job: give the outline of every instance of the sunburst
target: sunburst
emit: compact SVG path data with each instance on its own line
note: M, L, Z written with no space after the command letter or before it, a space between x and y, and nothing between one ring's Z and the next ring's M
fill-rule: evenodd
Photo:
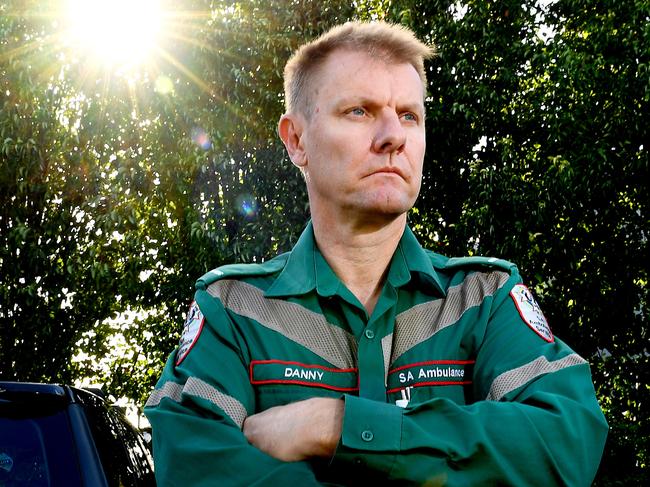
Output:
M65 33L70 44L79 52L84 54L91 63L114 68L135 68L152 61L152 57L158 48L163 27L164 15L160 0L68 0L65 11L66 27Z

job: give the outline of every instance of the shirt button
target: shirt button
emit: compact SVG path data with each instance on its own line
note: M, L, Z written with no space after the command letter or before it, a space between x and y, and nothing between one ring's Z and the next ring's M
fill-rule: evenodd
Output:
M371 330L366 328L365 333L366 338L371 339L373 339L375 335L375 333Z
M361 435L362 439L363 440L367 442L372 441L372 440L374 437L373 433L369 430L364 430Z

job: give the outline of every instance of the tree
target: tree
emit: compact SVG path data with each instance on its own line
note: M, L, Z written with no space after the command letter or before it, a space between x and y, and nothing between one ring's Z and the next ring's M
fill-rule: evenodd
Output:
M0 354L0 377L5 379L70 381L87 376L106 383L108 392L144 402L179 334L197 276L224 263L265 259L292 246L308 218L304 185L275 140L275 122L283 110L281 70L297 43L348 17L351 8L344 2L332 2L325 10L316 2L212 1L176 2L168 28L172 33L161 48L158 66L136 71L111 71L71 48L61 33L62 18L42 15L42 11L57 12L57 2L3 2L2 7L2 130L2 228L0 232L0 271L2 275L0 349L13 351ZM298 18L300 27L287 29Z
M598 483L635 483L646 477L649 459L648 434L648 202L648 109L650 78L648 72L649 2L558 1L545 8L535 2L436 2L392 1L388 17L407 23L424 37L431 36L439 45L440 55L430 67L428 122L428 150L424 188L413 219L423 241L445 253L496 255L515 261L539 298L555 333L566 340L591 361L599 396L612 428Z

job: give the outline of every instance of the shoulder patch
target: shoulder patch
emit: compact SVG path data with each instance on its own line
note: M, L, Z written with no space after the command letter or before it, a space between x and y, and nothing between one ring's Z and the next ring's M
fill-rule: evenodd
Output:
M176 366L180 365L194 345L198 339L204 325L205 318L198 305L194 300L190 306L183 330L179 345L176 354Z
M516 284L511 291L510 294L521 317L528 327L532 329L536 334L549 343L555 341L549 325L540 307L534 298L532 293L524 284Z

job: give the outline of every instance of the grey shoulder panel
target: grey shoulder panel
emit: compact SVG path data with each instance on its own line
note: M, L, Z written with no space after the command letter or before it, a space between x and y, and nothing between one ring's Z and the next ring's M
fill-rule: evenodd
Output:
M222 279L237 279L245 277L263 276L272 274L283 269L289 254L287 253L278 256L266 262L259 264L255 263L249 264L231 264L222 266L212 270L205 274L196 281L196 289L205 289L211 284Z

